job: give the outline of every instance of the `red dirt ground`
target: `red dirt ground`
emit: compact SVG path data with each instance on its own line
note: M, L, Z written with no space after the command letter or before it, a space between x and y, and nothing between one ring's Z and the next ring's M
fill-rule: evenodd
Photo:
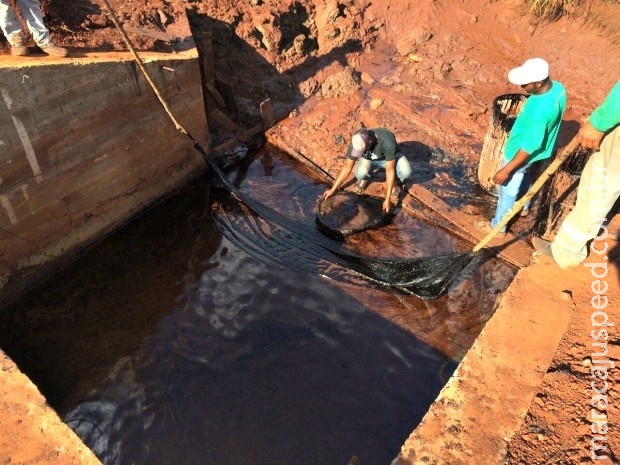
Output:
M507 70L537 55L550 62L552 78L562 81L568 90L567 125L559 145L565 144L579 121L600 102L620 75L620 3L595 0L573 14L550 23L537 20L516 0L404 0L397 2L386 0L307 0L272 2L260 0L214 0L207 2L172 0L110 1L123 25L148 31L129 34L137 50L173 51L184 43L182 22L187 10L194 27L208 27L213 31L216 77L233 85L239 104L239 119L245 126L258 122L258 102L270 96L276 109L293 110L285 126L300 149L324 154L324 167L334 174L339 164L334 157L345 149L348 137L360 124L389 126L401 140L416 141L440 149L454 158L478 162L494 96L521 91L507 82ZM574 299L572 320L519 433L510 440L506 464L581 463L590 461L590 399L589 366L592 349L591 326L592 305L588 299ZM127 49L105 13L100 0L43 0L45 19L56 42L69 47L73 57L87 51L114 51ZM616 373L611 372L609 395L608 459L600 463L617 463L620 459L620 437L617 420L620 413ZM583 272L560 272L543 259L539 265L540 279L562 280L567 290L586 292ZM620 324L618 282L610 282L610 319ZM620 362L620 335L610 328L608 358ZM155 40L148 32L169 34L170 40ZM34 55L24 60L47 59L31 45ZM9 53L5 40L0 39L0 53ZM522 289L524 306L528 304L528 289ZM448 176L443 183L459 183Z

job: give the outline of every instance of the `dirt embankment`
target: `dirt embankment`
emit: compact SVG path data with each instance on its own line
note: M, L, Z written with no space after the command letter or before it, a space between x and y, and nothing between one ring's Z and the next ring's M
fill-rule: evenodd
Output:
M569 118L577 118L586 113L600 100L616 77L612 73L620 33L617 18L617 3L599 0L592 2L575 18L563 18L553 23L537 22L517 0L506 2L471 0L464 2L453 0L415 2L310 0L267 2L261 0L201 2L151 0L140 2L108 1L138 50L172 51L182 47L187 38L183 25L188 14L195 29L205 27L213 31L217 76L233 85L240 99L241 116L249 119L258 117L257 100L270 97L277 107L295 108L305 102L307 106L329 101L330 113L346 112L356 125L365 100L392 101L393 121L384 122L398 131L398 117L412 119L417 139L460 156L470 156L475 162L486 129L490 102L498 94L520 91L507 83L506 71L530 56L542 56L550 62L553 78L561 80L569 91ZM126 50L122 38L106 14L107 9L103 0L42 0L45 19L56 42L69 47L76 57L85 52ZM346 68L356 82L334 76ZM361 80L375 92L359 92ZM1 39L0 49L9 54L8 44ZM322 150L341 149L331 144ZM31 52L36 54L37 48L30 42Z

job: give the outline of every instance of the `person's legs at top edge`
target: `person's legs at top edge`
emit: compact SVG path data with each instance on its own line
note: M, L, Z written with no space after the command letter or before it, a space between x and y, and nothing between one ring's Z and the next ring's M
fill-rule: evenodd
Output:
M0 0L0 26L11 48L11 54L21 56L28 54L28 48L25 46L23 34L20 23L11 6L9 5L8 0Z
M18 5L34 41L41 50L50 55L63 57L68 54L67 49L55 45L51 39L49 31L43 22L40 4L38 0L17 0Z
M43 23L41 9L38 0L17 0L17 4L32 36L34 41L38 45L45 44L50 41L49 32L47 28Z
M13 10L10 6L7 0L0 0L0 26L5 36L8 41L14 34L21 33L21 26L16 15Z

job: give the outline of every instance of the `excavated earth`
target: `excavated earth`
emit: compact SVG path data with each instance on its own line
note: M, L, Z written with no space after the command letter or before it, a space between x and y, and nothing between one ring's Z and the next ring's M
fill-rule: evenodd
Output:
M495 96L522 91L507 83L507 71L530 57L541 56L551 64L551 77L564 83L568 93L568 105L559 145L565 145L582 119L601 101L620 75L620 4L616 1L593 0L553 21L537 19L520 1L466 0L340 0L307 0L272 2L260 0L144 0L140 2L109 1L124 26L128 27L136 49L172 52L187 39L180 36L182 18L188 15L194 31L212 30L216 79L230 83L238 97L238 124L249 127L260 121L259 102L270 97L275 111L284 111L290 115L273 131L302 153L313 154L332 175L336 174L350 134L362 125L389 127L401 141L410 141L411 156L420 156L415 147L429 147L432 156L446 165L477 165L490 118L491 104ZM590 298L576 298L566 307L572 314L568 328L519 431L509 439L506 463L523 464L591 462L590 366L592 349L591 324L592 308ZM74 58L88 52L114 52L127 49L100 0L42 0L46 21L56 42L69 48ZM534 278L560 285L570 295L586 296L592 279L585 271L563 272L543 257L530 264ZM620 320L618 269L619 258L616 226L609 256L614 272L608 288L608 316L617 325L609 328L607 358L620 363L620 337L615 329ZM610 419L604 463L617 463L620 459L620 404L617 369L610 371L607 414ZM448 170L416 173L453 193L465 182L472 182L471 175L458 178ZM537 305L538 298L519 282L508 290L520 306ZM461 208L473 221L490 212L494 205L471 204ZM30 447L18 431L9 441L15 450ZM513 230L526 236L532 231L531 221L519 220ZM30 44L31 56L24 58L24 64L38 60L51 60ZM500 410L476 419L481 423L493 422L506 413ZM211 125L215 143L230 136L224 129ZM0 53L11 53L3 37ZM20 412L2 412L3 421ZM36 463L47 463L42 453ZM483 450L479 461L486 463ZM9 438L2 438L2 450Z

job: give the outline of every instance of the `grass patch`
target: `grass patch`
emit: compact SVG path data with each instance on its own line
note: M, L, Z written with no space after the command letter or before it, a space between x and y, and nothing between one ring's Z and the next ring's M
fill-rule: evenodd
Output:
M582 0L525 0L525 2L529 7L530 11L533 15L542 19L551 20L556 20L565 15L570 15L574 14L584 1Z
M596 28L601 31L611 39L613 43L620 43L620 0L522 0L524 5L529 9L532 16L544 21L555 21L564 16L568 16L575 19L581 19L584 25Z
M595 27L609 37L613 43L620 44L620 2L617 0L595 0L583 8L583 13L579 15L584 18L584 24Z

